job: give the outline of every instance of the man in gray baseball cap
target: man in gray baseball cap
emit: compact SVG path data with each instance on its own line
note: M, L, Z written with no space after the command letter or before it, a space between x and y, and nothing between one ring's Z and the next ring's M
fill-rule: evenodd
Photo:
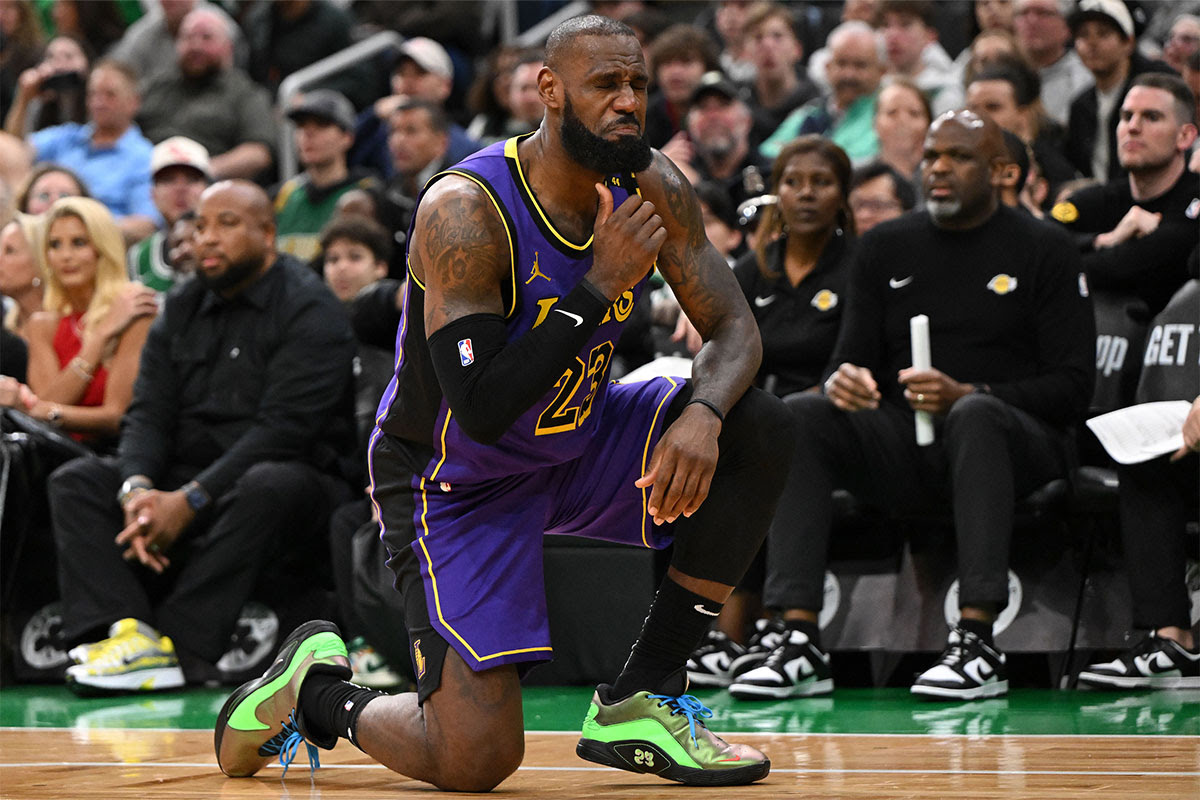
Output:
M295 124L294 138L298 160L304 171L283 183L274 196L277 228L277 249L309 262L319 255L319 233L333 215L336 204L341 195L354 188L376 190L379 184L369 171L359 168L350 169L347 165L347 154L354 140L355 116L353 106L344 95L329 89L315 89L297 96L289 105L285 115Z

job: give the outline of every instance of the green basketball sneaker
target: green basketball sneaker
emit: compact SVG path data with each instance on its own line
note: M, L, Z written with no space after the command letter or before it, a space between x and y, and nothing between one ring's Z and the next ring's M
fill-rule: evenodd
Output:
M215 748L219 766L226 775L233 777L250 777L277 755L286 769L302 742L306 745L311 767L320 767L315 745L331 750L337 741L337 736L315 737L305 730L297 705L301 684L308 674L322 672L347 680L352 675L346 647L335 624L320 620L303 623L285 640L275 660L262 676L243 685L230 696L220 711L215 729Z
M722 786L747 784L764 778L770 770L770 761L763 753L747 745L727 743L710 731L704 721L713 713L692 695L653 694L643 690L619 701L609 698L609 685L601 685L595 692L576 750L582 759L634 772L655 774L666 779L697 786Z

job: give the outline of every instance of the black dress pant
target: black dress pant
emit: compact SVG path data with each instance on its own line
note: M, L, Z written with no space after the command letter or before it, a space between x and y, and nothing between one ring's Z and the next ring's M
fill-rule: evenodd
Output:
M1190 628L1190 603L1185 581L1186 555L1186 524L1189 512L1194 515L1200 492L1200 457L1190 454L1177 463L1170 463L1168 455L1140 464L1119 466L1119 506L1122 540L1133 602L1133 623L1135 628L1153 630L1169 626Z
M299 462L262 462L251 467L228 492L200 514L167 553L172 564L161 577L135 561L126 561L114 539L125 524L116 496L121 480L115 458L73 460L52 474L48 486L58 562L58 582L63 605L64 641L72 643L96 638L96 633L120 618L141 619L173 639L186 674L192 657L211 666L224 654L242 608L251 595L265 563L282 547L311 547L322 540L330 509L331 481L312 466ZM185 469L171 475L161 488L173 490L192 477Z
M968 394L956 402L946 416L935 419L936 441L927 448L916 445L912 412L884 402L879 409L843 413L823 394L801 393L784 398L796 421L795 451L789 477L769 533L764 603L770 607L820 610L832 523L832 492L836 487L852 491L859 499L891 511L926 511L951 506L955 526L962 606L1003 608L1007 602L1007 567L1016 500L1067 471L1068 437L1056 428L988 394Z

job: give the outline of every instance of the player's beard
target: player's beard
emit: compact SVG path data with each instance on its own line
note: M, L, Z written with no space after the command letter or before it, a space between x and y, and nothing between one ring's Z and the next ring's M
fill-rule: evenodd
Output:
M604 174L641 171L649 167L652 159L651 149L643 136L621 136L615 141L609 141L595 134L585 126L575 113L568 95L565 103L560 132L564 147L569 157L587 169ZM635 118L630 115L628 121L641 127Z

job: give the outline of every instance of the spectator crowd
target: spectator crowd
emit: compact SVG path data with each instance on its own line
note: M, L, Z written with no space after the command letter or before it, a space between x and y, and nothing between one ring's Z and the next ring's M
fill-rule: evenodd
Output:
M968 701L1008 692L1008 664L995 625L1005 606L1015 510L1024 497L1086 463L1113 469L1082 425L1089 416L1137 403L1177 399L1191 403L1178 452L1119 469L1119 512L1112 515L1129 574L1136 643L1079 673L1081 682L1106 689L1200 687L1200 651L1184 585L1200 486L1200 148L1200 2L1112 0L847 0L840 2L713 0L693 19L696 3L594 2L592 10L625 21L641 41L651 79L642 100L645 136L697 187L709 240L728 261L763 337L758 386L782 398L797 421L791 472L765 547L688 666L691 680L749 700L829 694L837 677L820 629L825 569L840 528L835 489L888 514L940 513L952 520L960 606L942 654L914 680L913 693ZM392 375L411 220L425 182L479 149L538 129L542 16L566 3L515 3L519 36L500 42L495 6L483 2L0 0L0 406L5 426L27 426L56 455L34 460L47 514L4 515L3 554L40 524L53 547L25 567L58 587L66 682L84 695L232 681L224 659L244 605L279 571L333 595L359 683L387 688L406 680L407 639L374 621L403 607L382 588L363 604L361 581L386 558L366 499L366 448L380 395ZM618 349L614 376L698 351L700 339L661 280L633 314ZM279 96L287 77L384 29L399 32L403 42ZM1152 348L1125 354L1117 391L1104 390L1097 346L1115 323L1141 325ZM915 366L909 321L927 314L932 364ZM916 441L913 421L928 423L933 443Z

